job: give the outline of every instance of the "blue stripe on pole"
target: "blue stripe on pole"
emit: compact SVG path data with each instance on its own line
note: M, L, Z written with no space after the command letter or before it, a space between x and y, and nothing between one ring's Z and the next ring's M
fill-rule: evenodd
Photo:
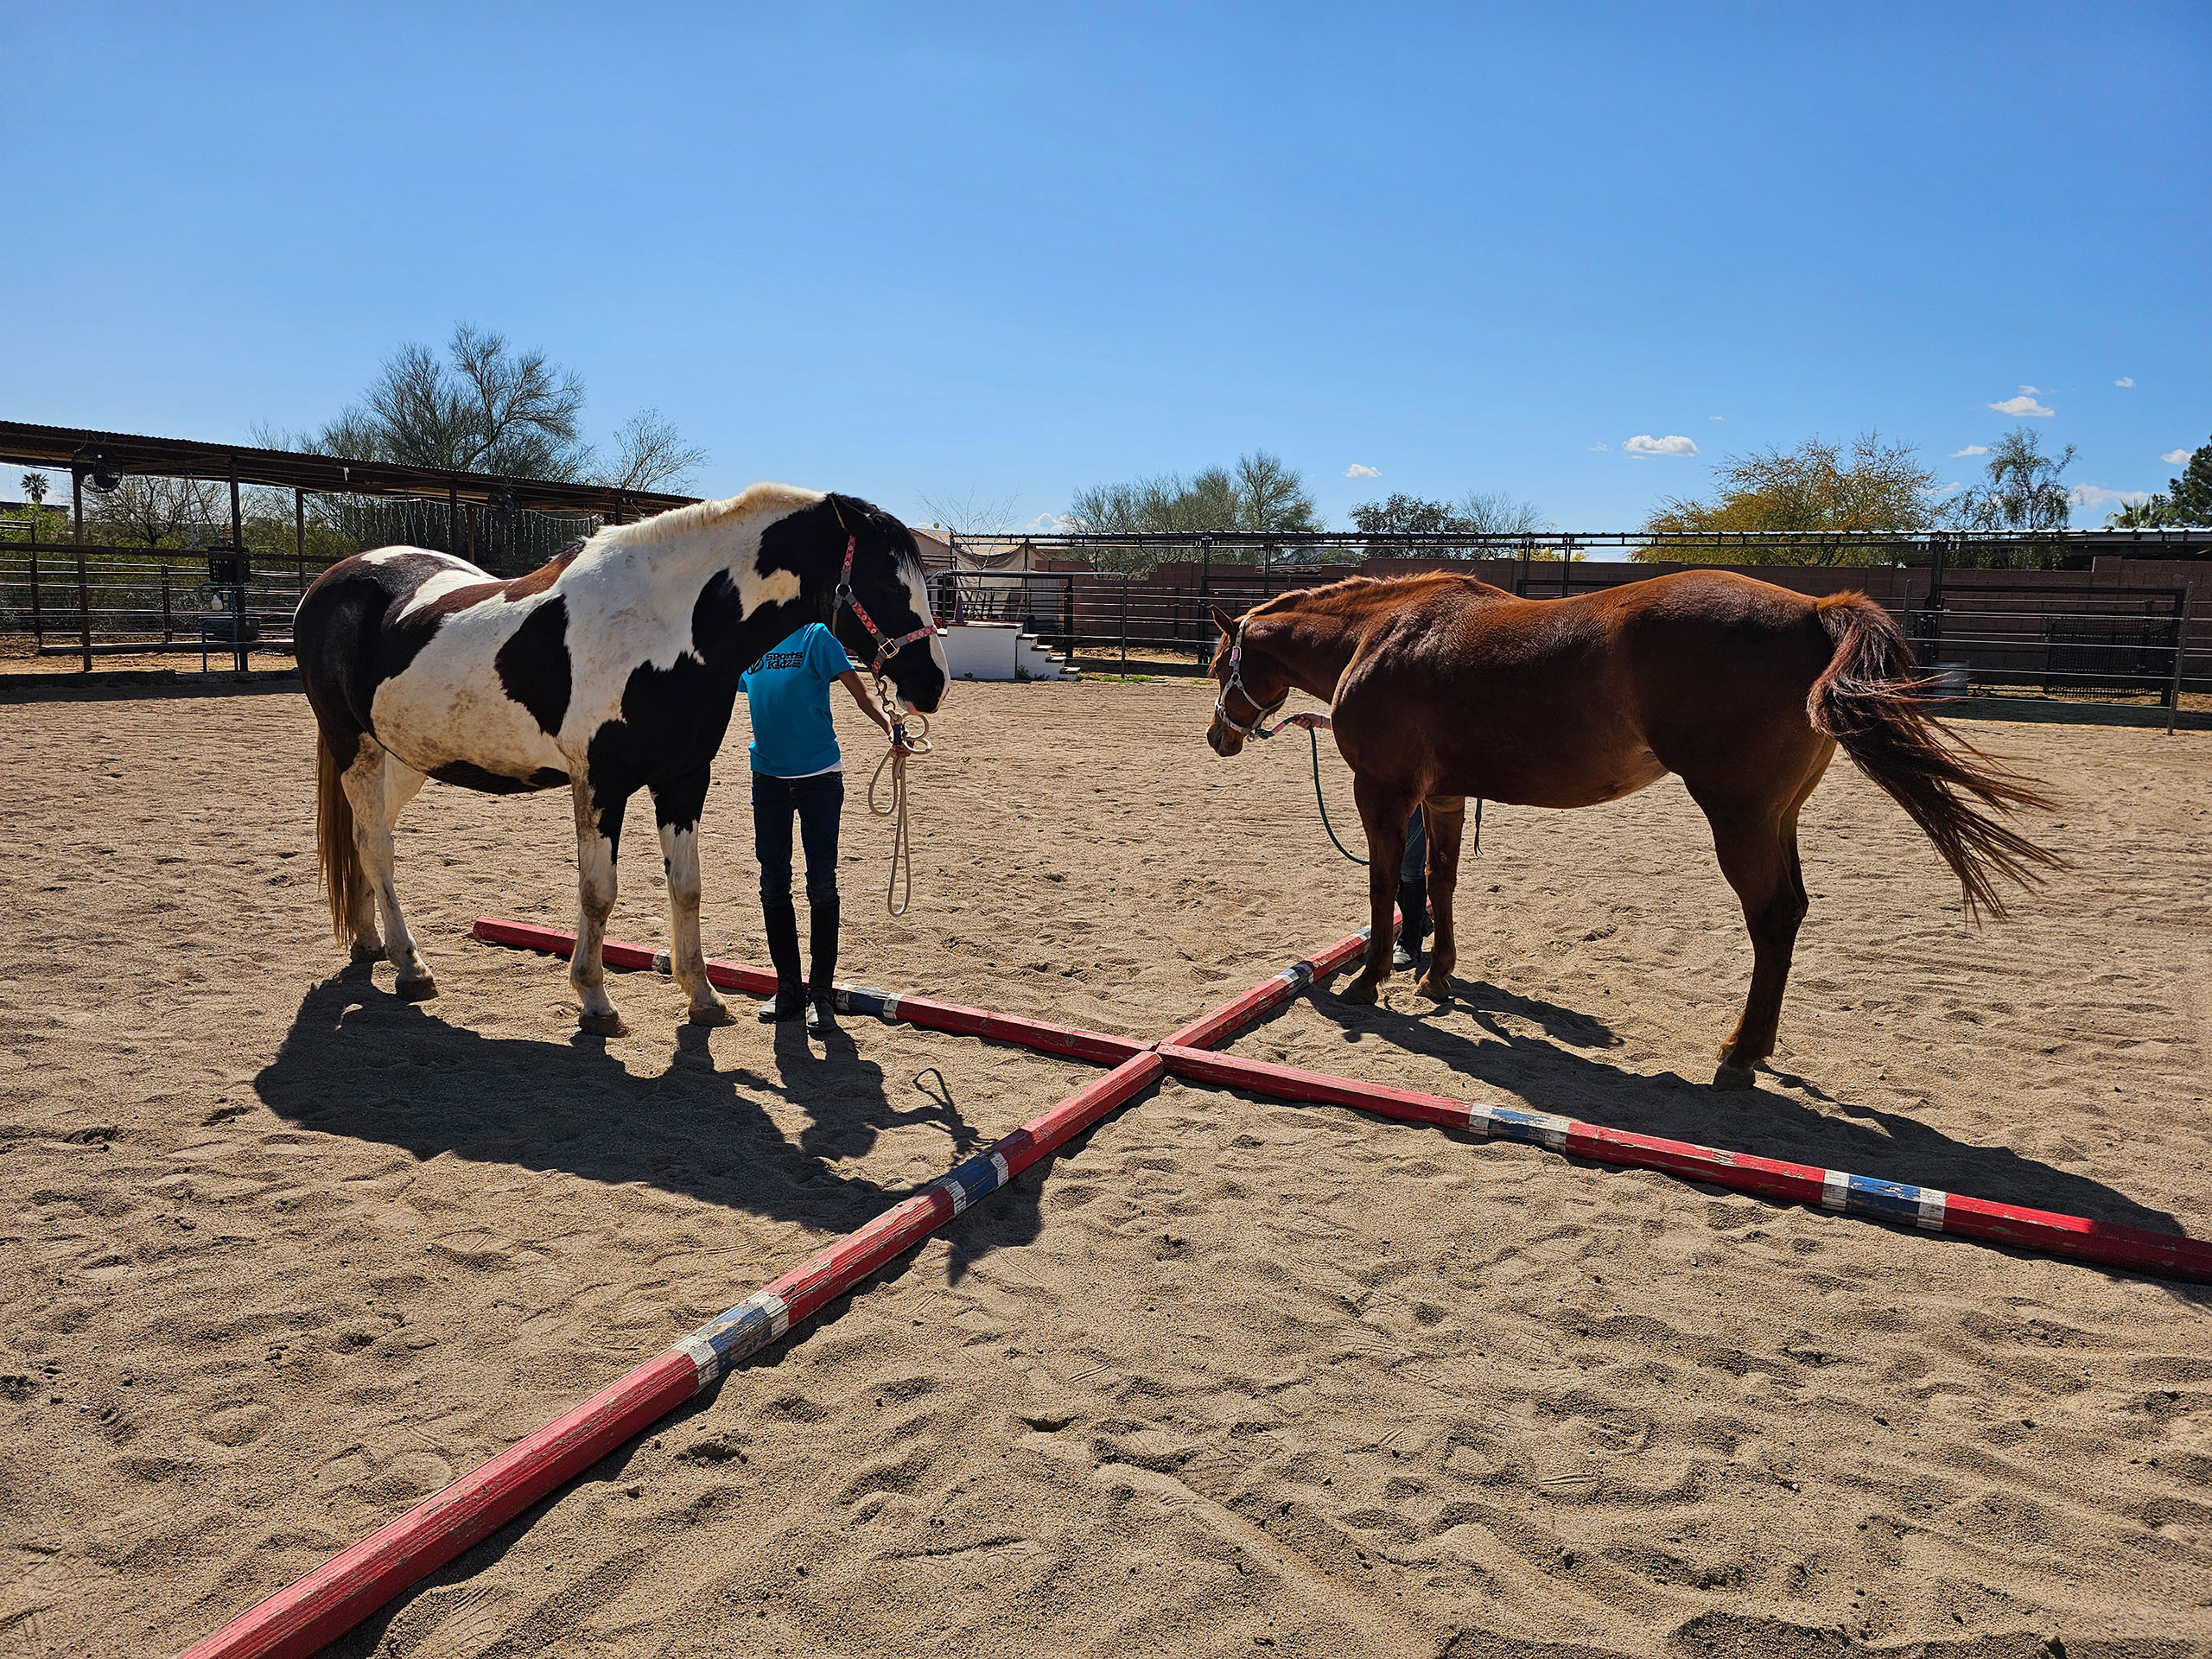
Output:
M1917 1225L1923 1217L1923 1189L1916 1185L1850 1174L1845 1207L1846 1213L1868 1217L1902 1224Z
M712 1351L718 1369L724 1372L778 1338L788 1329L788 1314L781 1298L763 1292L731 1308L693 1333L692 1344L702 1343Z
M1491 1135L1559 1149L1563 1147L1572 1121L1554 1115L1491 1105L1486 1109L1487 1129Z
M976 1157L952 1170L945 1179L957 1182L966 1196L965 1202L970 1205L997 1189L1001 1180L1001 1165L988 1153Z

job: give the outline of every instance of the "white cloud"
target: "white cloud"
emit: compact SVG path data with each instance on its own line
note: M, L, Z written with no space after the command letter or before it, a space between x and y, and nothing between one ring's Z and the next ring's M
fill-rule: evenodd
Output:
M1969 444L1960 450L1953 453L1951 458L1958 458L1983 455L1990 453L1988 447Z
M2113 384L2116 387L2124 388L2133 388L2135 384L2131 377L2123 376L2116 379Z
M2171 465L2182 465L2190 460L2191 452L2181 448L2161 454L2161 461Z
M1066 527L1068 520L1058 515L1046 511L1027 524L1020 527L1025 531L1047 535L1061 533Z
M1691 456L1699 453L1697 445L1687 435L1675 435L1657 438L1649 435L1639 435L1628 438L1622 446L1625 453L1644 456Z
M1602 442L1588 446L1589 450L1592 452L1605 452L1609 449L1609 446Z
M2018 388L2020 394L2029 396L2034 396L2038 393L2038 390L2036 386L2026 385L2022 385ZM2053 389L2042 389L2045 393Z
M1724 421L1725 417L1719 415L1708 416L1709 420L1714 422L1719 422Z
M1376 478L1381 476L1379 469L1362 464L1354 463L1346 467L1344 476L1347 478Z
M2052 408L2037 403L2032 391L2024 391L2021 395L2005 400L1988 404L1986 407L1996 412L2014 416L2051 416L2055 412Z
M2115 491L2094 485L2082 484L2073 486L2069 493L2069 502L2076 508L2107 512L2126 505L2136 505L2148 499L2152 493L2145 491Z

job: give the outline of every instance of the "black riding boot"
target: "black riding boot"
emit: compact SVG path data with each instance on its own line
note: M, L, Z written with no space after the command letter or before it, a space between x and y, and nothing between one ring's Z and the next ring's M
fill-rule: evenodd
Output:
M824 902L810 902L810 969L807 995L806 1025L810 1032L822 1032L836 1028L834 1014L834 976L837 954L839 924L839 901L834 897Z
M1398 906L1402 917L1399 936L1394 948L1392 963L1395 971L1409 971L1419 966L1421 947L1429 930L1425 880L1401 880L1398 891Z
M757 1016L760 1023L775 1023L798 1018L805 1010L806 1000L803 990L795 907L788 894L777 899L763 894L764 922L772 963L776 969L779 984L775 995L761 1005Z

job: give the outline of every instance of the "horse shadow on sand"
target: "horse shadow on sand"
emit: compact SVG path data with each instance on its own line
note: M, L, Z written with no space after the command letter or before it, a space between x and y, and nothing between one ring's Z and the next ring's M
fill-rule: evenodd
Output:
M869 1179L836 1166L867 1154L887 1131L919 1124L937 1126L948 1138L940 1169L950 1169L985 1144L950 1095L915 1083L906 1106L892 1103L883 1071L848 1032L833 1033L817 1052L796 1021L774 1027L767 1071L715 1056L703 1028L678 1026L664 1071L635 1077L594 1037L501 1036L468 1029L377 988L357 967L310 988L275 1057L255 1078L260 1099L281 1117L302 1128L400 1148L423 1160L447 1152L470 1161L570 1174L609 1185L636 1183L718 1206L840 1233L853 1230L919 1189ZM1031 1242L1041 1228L1039 1180L1016 1181L981 1213L957 1218L941 1230L952 1249L950 1281L993 1249ZM794 1139L771 1116L770 1103L805 1116ZM750 1035L749 1004L737 1004Z
M1599 1018L1478 981L1458 980L1452 1003L1419 1012L1346 1003L1324 986L1311 995L1312 1006L1356 1046L1376 1040L1441 1060L1459 1077L1514 1095L1538 1108L1620 1129L1738 1150L1984 1198L2174 1234L2185 1230L2175 1217L2091 1177L2054 1166L2006 1147L1956 1140L1918 1118L1831 1095L1808 1078L1762 1068L1757 1090L1726 1093L1670 1071L1646 1074L1624 1069L1614 1058L1624 1041ZM2077 1263L2087 1271L2150 1279L2178 1300L2212 1306L2212 1287L2170 1281L2094 1263ZM1997 1250L2003 1246L1961 1239L1945 1241L1951 1248ZM1471 1020L1481 1036L1469 1036L1454 1015Z

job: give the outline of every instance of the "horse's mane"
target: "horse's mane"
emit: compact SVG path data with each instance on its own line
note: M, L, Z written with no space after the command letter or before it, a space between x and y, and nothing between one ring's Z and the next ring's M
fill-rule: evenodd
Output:
M632 524L603 528L593 539L600 547L641 548L709 530L765 510L781 513L798 511L823 500L823 493L779 483L755 482L734 497L675 508Z
M1288 609L1311 607L1328 613L1346 608L1351 602L1377 594L1378 590L1395 590L1446 582L1478 582L1478 579L1454 571L1430 570L1379 577L1355 574L1313 588L1290 589L1262 601L1247 614L1259 616Z

